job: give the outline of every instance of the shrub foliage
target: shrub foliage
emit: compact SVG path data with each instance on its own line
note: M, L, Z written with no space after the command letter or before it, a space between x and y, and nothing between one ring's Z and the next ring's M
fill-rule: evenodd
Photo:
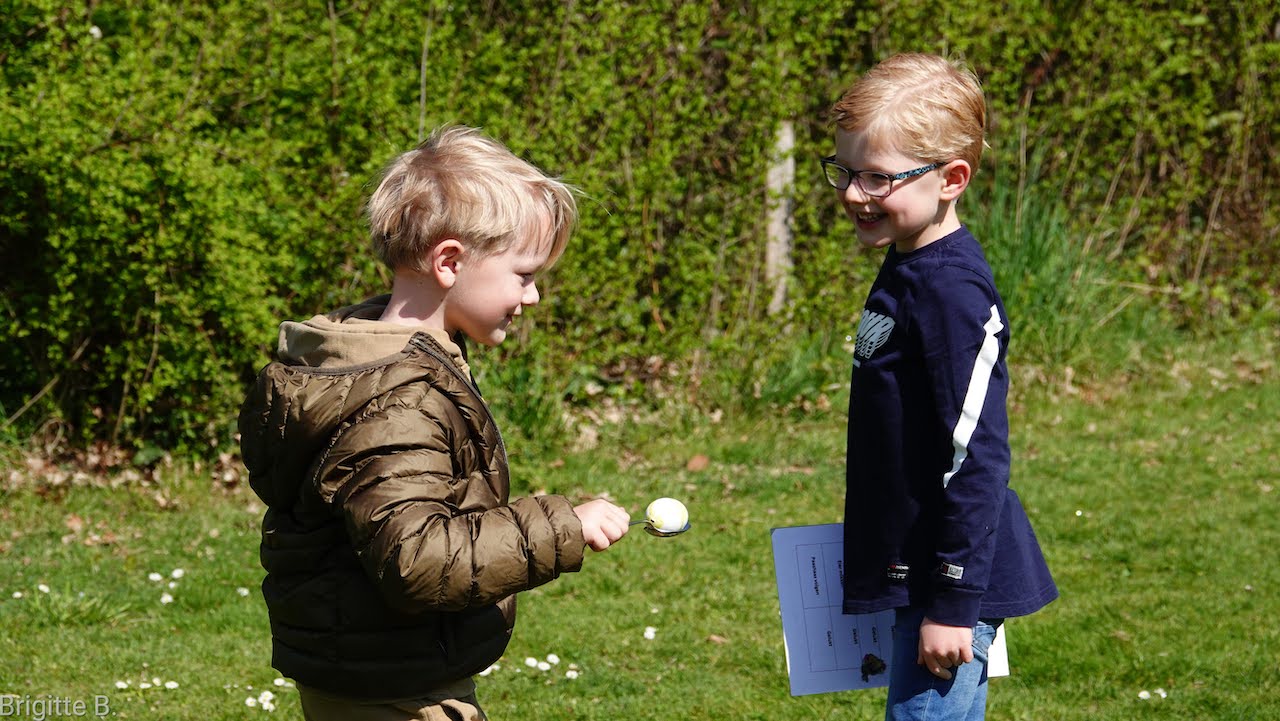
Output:
M989 176L1025 179L1026 157L1037 157L1061 258L1116 258L1132 280L1195 289L1274 283L1277 161L1269 149L1280 125L1280 99L1273 93L1280 57L1274 4L1097 0L1089 3L875 2L532 2L312 3L14 0L0 19L0 256L3 267L0 406L6 424L128 444L215 448L227 443L244 383L268 357L280 318L302 317L382 291L389 279L365 251L360 205L380 167L440 123L479 125L520 154L584 190L583 222L529 326L539 361L579 370L652 355L677 360L710 351L745 375L760 374L765 345L781 337L841 337L852 332L873 258L859 258L814 160L831 146L825 110L852 76L893 51L920 50L961 55L984 77L993 112ZM775 201L764 185L781 120L796 125L792 302L771 318L764 263L766 212ZM1034 295L1066 274L1028 273L1026 312L1051 321L1056 303ZM988 214L1024 208L1021 183L1016 200L986 204L981 190L964 210L980 224L1000 223ZM1041 226L1020 222L1008 242L1018 243Z

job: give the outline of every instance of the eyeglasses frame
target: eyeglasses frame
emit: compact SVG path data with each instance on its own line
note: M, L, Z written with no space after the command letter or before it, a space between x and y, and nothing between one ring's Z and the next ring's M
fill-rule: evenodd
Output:
M946 162L937 162L911 170L893 174L885 173L878 171L864 170L854 171L842 165L836 161L836 157L833 155L819 159L823 168L824 176L832 187L843 192L848 189L849 183L842 187L832 181L827 166L833 167L841 171L850 178L850 183L856 183L860 191L869 197L882 198L886 197L894 191L894 183L921 175L946 165ZM868 192L863 185L861 175L865 173L871 173L887 178L889 182L889 190L879 195Z

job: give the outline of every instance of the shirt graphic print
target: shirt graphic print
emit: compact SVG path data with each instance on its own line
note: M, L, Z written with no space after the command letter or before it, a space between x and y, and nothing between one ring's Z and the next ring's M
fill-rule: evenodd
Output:
M864 309L858 326L853 363L855 367L860 366L862 359L869 359L889 338L895 325L894 318Z

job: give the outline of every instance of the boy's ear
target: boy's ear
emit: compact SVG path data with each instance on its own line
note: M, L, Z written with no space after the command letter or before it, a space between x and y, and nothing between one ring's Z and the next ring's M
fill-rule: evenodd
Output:
M942 190L942 200L954 200L960 196L967 187L972 176L972 169L968 161L957 159L948 163L942 167L944 183Z
M445 239L434 245L428 253L427 262L427 271L442 288L449 289L456 283L463 254L465 249L457 239Z

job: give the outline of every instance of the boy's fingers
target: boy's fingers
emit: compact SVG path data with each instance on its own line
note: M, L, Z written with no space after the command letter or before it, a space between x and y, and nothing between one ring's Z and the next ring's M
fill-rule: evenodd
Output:
M575 507L575 511L582 523L583 540L593 551L602 551L627 533L629 516L623 508L603 499L596 499Z
M611 510L610 516L613 521L625 527L630 521L630 515L621 506L614 506Z
M616 541L626 534L628 527L625 521L621 521L615 518L611 518L608 522L602 525L602 530L610 542Z
M949 663L940 659L931 657L926 659L922 656L917 659L918 664L924 666L933 675L943 680L951 680L952 676Z
M589 547L594 551L604 551L611 545L611 541L606 533L601 530L597 529L589 532L584 532L584 539Z
M933 675L943 680L951 680L953 675L950 669L958 664L942 656L938 656L918 650L917 664L923 666Z

